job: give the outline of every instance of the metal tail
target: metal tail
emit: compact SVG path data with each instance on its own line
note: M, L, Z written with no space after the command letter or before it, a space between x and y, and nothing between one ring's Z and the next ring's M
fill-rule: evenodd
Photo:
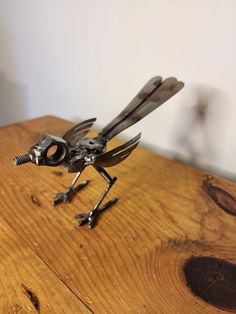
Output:
M163 81L161 77L154 77L148 82L138 94L124 110L115 118L101 131L100 135L110 140L111 139L122 131L126 129L143 118L166 101L173 96L183 88L184 84L175 78L168 78Z

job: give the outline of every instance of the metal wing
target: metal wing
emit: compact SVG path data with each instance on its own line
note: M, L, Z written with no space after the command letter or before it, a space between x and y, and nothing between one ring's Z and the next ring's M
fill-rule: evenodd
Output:
M96 157L95 165L97 166L104 167L111 167L121 162L130 155L132 151L136 148L139 143L140 137L141 137L141 133L138 134L138 135L133 138L129 141L115 148Z
M96 118L92 118L84 121L76 125L70 129L63 135L63 139L68 142L72 144L76 144L77 143L88 133L90 129L93 125L96 120Z

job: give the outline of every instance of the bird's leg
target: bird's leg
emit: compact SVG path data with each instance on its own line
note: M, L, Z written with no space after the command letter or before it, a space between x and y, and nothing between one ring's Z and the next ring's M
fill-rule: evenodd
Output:
M89 228L93 228L95 225L101 212L110 207L119 199L115 198L114 198L109 201L102 206L100 207L101 204L104 199L113 185L117 179L116 177L112 178L104 169L100 167L94 166L94 167L102 176L106 181L108 184L107 188L104 191L93 209L93 210L86 214L78 214L74 217L79 219L78 225L81 226L87 223L88 223Z
M59 204L63 202L70 202L75 193L76 193L79 191L89 183L89 180L87 180L81 183L76 186L75 185L81 173L82 172L78 172L74 178L70 185L65 192L58 193L55 195L54 196L53 201L53 205L55 205Z

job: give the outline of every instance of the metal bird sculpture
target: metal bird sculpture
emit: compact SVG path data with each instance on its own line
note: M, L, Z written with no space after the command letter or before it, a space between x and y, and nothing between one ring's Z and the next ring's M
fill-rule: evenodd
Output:
M104 168L114 166L126 159L139 144L141 133L136 136L127 142L109 151L106 150L108 141L109 141L118 134L143 118L170 98L182 89L184 84L175 78L168 78L163 81L160 75L149 80L136 96L119 115L112 120L109 124L105 126L97 136L93 138L84 138L96 120L95 118L84 121L74 126L65 133L62 138L57 136L49 135L44 136L38 143L30 148L27 154L14 157L15 165L20 165L28 162L32 162L38 166L42 165L55 167L61 165L69 172L76 173L75 177L66 191L54 195L53 206L63 202L70 202L73 196L80 190L88 184L89 180L81 183L76 186L76 183L82 172L88 165L92 165L105 180L108 185L97 202L92 210L88 213L74 215L79 220L77 225L81 226L88 223L89 228L93 228L98 220L100 213L114 204L118 198L113 198L102 206L102 202L117 179L116 177L111 177Z

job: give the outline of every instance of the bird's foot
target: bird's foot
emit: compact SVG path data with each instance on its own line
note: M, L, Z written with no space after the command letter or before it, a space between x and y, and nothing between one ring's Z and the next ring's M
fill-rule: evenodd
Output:
M54 195L52 203L54 206L59 204L62 203L70 202L75 194L87 185L90 181L88 180L85 181L79 184L74 188L70 188L65 192L61 192Z
M96 224L100 214L105 210L110 207L118 201L118 198L114 198L112 199L102 206L103 207L93 209L92 211L86 214L76 214L74 217L79 220L77 225L80 226L87 224L90 229L94 227Z

